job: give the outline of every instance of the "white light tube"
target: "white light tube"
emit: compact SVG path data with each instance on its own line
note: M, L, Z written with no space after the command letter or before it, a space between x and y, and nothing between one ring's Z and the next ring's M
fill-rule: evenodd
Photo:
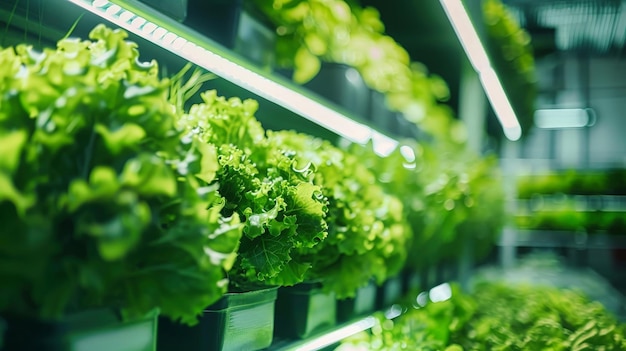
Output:
M510 103L494 70L490 66L479 73L479 78L487 97L490 102L507 138L512 141L520 139L522 132L520 124Z
M513 141L518 140L521 136L522 130L514 111L495 72L492 68L486 52L474 27L468 14L460 0L439 0L445 11L462 46L471 64L479 76L481 83L507 138Z
M160 14L152 14L149 8L144 11L151 16L145 18L133 12L127 2L121 1L95 0L67 0L73 3L189 61L225 79L316 123L350 141L361 144L365 144L371 139L381 139L381 134L368 126L360 123L306 96L226 58L216 49L208 50L202 46L201 39L197 39L198 35L188 35L189 30L178 24L168 20L161 20ZM390 148L394 148L398 145L397 141L387 136L383 136L384 142L377 152L386 152Z
M385 157L389 155L396 149L398 145L397 141L383 134L376 131L373 131L371 136L373 147L374 152L380 156Z
M548 129L581 128L591 126L595 123L595 113L590 109L584 109L580 108L578 109L540 109L535 111L534 118L535 125L539 128Z
M296 351L308 351L319 350L323 348L334 344L348 337L369 329L373 327L376 321L374 317L369 316L340 328L336 330L313 339L290 349Z

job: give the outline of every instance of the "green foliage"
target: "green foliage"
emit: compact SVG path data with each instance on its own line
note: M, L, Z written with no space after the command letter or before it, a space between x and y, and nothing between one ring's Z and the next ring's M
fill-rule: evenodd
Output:
M395 197L387 193L381 188L373 174L362 162L360 158L327 142L307 135L289 131L268 133L270 140L296 156L298 167L315 168L314 182L321 187L323 194L328 200L328 237L314 250L299 250L299 254L313 265L306 275L308 280L320 280L325 290L334 292L338 298L352 297L358 288L366 285L373 279L379 284L398 273L403 266L407 255L407 244L411 234L403 215L402 203Z
M452 297L444 301L428 303L424 306L414 305L410 302L405 306L405 313L393 320L387 320L382 314L378 315L375 325L370 332L363 332L345 340L336 350L445 350L449 351L480 350L626 350L625 325L621 324L597 302L592 302L578 292L550 287L511 285L494 282L477 284L471 294L462 293L456 286L452 286Z
M476 302L476 312L471 320L453 340L468 349L481 349L502 350L507 349L530 350L622 350L626 348L625 329L599 303L590 301L578 292L547 287L527 286L512 286L496 283L482 283L477 285L472 294Z
M500 232L505 220L504 195L501 177L494 157L479 156L458 145L443 142L437 143L420 143L406 140L389 155L384 157L378 156L370 149L355 145L350 150L366 167L374 172L378 181L388 193L395 195L403 202L404 216L411 227L413 236L407 265L413 269L420 270L446 259L458 259L464 246L472 244L475 256L485 255L492 246Z
M415 300L403 302L403 306L395 305L403 309L403 314L393 320L387 319L383 313L379 312L375 315L375 325L368 331L362 332L346 339L335 349L339 351L356 350L405 350L428 351L458 351L460 346L450 342L451 337L468 323L475 312L476 304L470 297L462 294L457 285L452 285L452 299L428 304L424 307L416 304Z
M272 142L254 115L259 105L254 100L227 99L217 96L216 91L208 91L202 94L203 102L192 106L189 112L181 119L181 123L191 134L196 135L204 142L217 145L217 155L219 166L215 180L220 186L220 192L227 200L222 212L226 215L237 214L244 220L244 228L236 262L230 274L231 289L244 289L252 285L291 285L302 282L312 263L301 254L313 250L326 238L328 228L325 219L327 211L327 199L323 196L321 186L313 183L314 169L307 165L299 167L294 153L283 149L281 144Z
M555 172L549 172L544 174L522 175L517 177L517 198L522 199L530 199L534 196L539 195L558 195L562 194L573 195L626 195L626 169L615 168L602 171L584 171L572 169Z
M391 37L385 34L385 27L377 10L371 7L362 7L356 1L334 0L250 0L275 25L277 34L276 54L278 67L294 68L293 79L299 83L305 83L316 76L324 62L344 64L357 69L368 87L385 95L387 105L391 110L403 113L404 117L435 137L464 143L465 137L454 131L463 128L453 117L452 112L439 103L448 99L450 90L440 77L429 73L424 65L412 61L407 51ZM483 15L487 29L486 41L491 60L500 77L522 127L524 136L533 126L534 106L537 94L534 57L528 33L519 26L500 0L483 0Z
M217 158L195 139L185 139L176 125L175 109L168 101L169 81L159 78L157 63L139 63L136 44L126 41L126 33L99 25L91 31L90 40L62 39L56 48L38 52L25 45L0 50L0 152L0 218L3 224L0 240L0 312L51 320L74 310L101 307L119 308L128 317L143 315L157 306L165 316L193 325L202 309L225 293L225 271L231 265L242 228L236 215L225 217L220 214L224 201L209 183L214 180L210 170L218 168Z
M517 198L526 200L527 206L519 206L515 215L515 223L519 228L526 229L576 231L585 231L589 233L606 232L610 234L622 234L626 228L626 213L611 209L610 198L607 203L603 196L626 194L623 183L626 176L626 172L622 169L611 169L603 171L583 171L571 169L540 174L517 176Z
M515 223L517 227L521 229L540 230L550 230L579 232L583 231L589 234L604 233L618 235L622 235L626 230L626 214L622 211L598 210L593 210L581 211L578 205L574 202L567 201L554 207L533 210L532 212L520 211L515 215Z
M459 135L450 134L452 130L459 128L450 110L437 104L448 99L449 91L445 82L439 77L429 73L425 66L416 62L412 62L407 51L391 37L385 34L385 28L376 9L371 7L362 7L353 1L347 2L343 0L250 0L274 25L278 34L276 48L277 66L294 69L293 80L298 83L306 83L317 75L324 61L352 66L360 73L367 86L385 95L387 105L391 110L402 112L407 119L417 124L428 133L452 140L456 139Z
M463 200L463 205L467 207L467 215L465 220L456 227L460 242L447 251L451 258L460 255L460 246L466 243L472 242L474 258L479 259L488 254L500 236L503 227L510 220L505 205L505 197L504 181L499 167L497 158L492 154L474 159L468 158L466 165L467 195Z

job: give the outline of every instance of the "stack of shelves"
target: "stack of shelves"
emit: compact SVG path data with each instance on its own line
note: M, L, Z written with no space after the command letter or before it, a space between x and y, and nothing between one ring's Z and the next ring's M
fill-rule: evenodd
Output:
M625 171L620 169L578 171L566 170L516 177L516 196L510 205L514 214L512 222L504 231L499 241L501 263L507 267L513 266L521 253L533 250L554 251L567 257L574 266L589 267L607 278L619 288L624 289L623 283L625 277L623 273L626 262L626 194L622 188Z

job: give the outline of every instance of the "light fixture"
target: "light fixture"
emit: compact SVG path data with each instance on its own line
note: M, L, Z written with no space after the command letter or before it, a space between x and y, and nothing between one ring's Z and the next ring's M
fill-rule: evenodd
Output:
M595 111L590 108L578 108L574 109L540 109L535 111L534 116L534 123L538 128L547 129L554 129L577 128L589 127L595 125L596 118Z
M319 350L332 345L348 337L371 328L376 324L376 318L369 316L348 324L333 331L307 341L288 348L287 350L300 351L308 351Z
M505 93L501 83L496 73L491 65L486 52L464 6L460 0L440 0L440 2L459 40L471 64L478 75L486 95L503 129L505 136L510 140L514 141L520 139L522 132L521 127L513 109Z
M277 104L355 143L364 144L370 140L374 140L374 151L382 155L387 154L398 145L397 141L324 105L298 91L284 82L278 83L276 78L269 78L258 71L251 65L231 55L225 50L207 38L166 17L144 5L131 0L67 0L73 3L191 62L259 96Z
M373 130L371 137L373 150L379 155L385 157L389 155L397 148L399 143L395 140L383 134Z

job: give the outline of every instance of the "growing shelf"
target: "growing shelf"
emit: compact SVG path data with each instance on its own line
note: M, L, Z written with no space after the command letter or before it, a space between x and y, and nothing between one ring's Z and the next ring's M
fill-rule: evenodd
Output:
M329 137L335 135L360 144L364 144L371 140L381 153L393 150L398 142L393 138L373 128L366 120L294 83L280 75L257 65L239 54L221 45L214 40L136 0L63 0L90 12L130 32L142 39L149 41L160 48L159 57L166 51L217 75L222 80L212 83L219 86L222 95L235 95L243 98L250 97L273 106L262 106L266 118L261 117L262 122L277 129L293 128L297 130L305 130L311 134Z
M601 249L626 249L626 235L590 234L582 232L560 231L534 230L524 230L512 228L503 230L503 234L497 244L502 247L530 247L553 248Z
M515 204L518 209L530 210L545 209L551 209L560 206L564 204L568 204L578 211L597 211L595 210L622 212L626 211L626 195L572 195L560 194L556 195L552 194L537 194L529 199L516 199Z
M72 27L72 36L85 38L86 28L92 28L94 23L101 23L103 18L134 34L130 36L130 42L126 40L126 33L124 31L116 31L102 25L95 27L97 30L92 32L92 39L104 40L102 42L107 44L102 46L106 49L100 51L91 46L80 46L72 39L63 40L56 51L60 52L60 56L70 61L73 57L82 57L82 56L72 55L72 48L81 50L87 57L94 54L102 54L103 56L93 61L87 61L98 69L107 71L103 74L128 91L121 90L119 101L130 104L133 100L134 94L147 93L143 89L136 89L134 85L120 84L120 81L126 83L126 81L108 73L116 71L108 66L110 57L116 57L131 52L131 59L125 65L117 65L112 67L135 67L135 63L140 69L145 67L138 62L158 58L159 63L164 63L159 68L165 68L158 78L155 76L155 81L161 77L172 77L171 71L177 72L179 67L191 62L217 75L217 77L210 82L211 89L218 89L220 94L236 96L243 99L250 97L258 101L262 107L264 116L258 115L267 128L305 130L309 134L325 137L326 139L336 138L338 136L358 144L365 144L371 141L373 145L373 151L381 155L397 147L397 141L369 125L370 124L340 107L326 101L276 74L256 66L233 51L226 48L203 35L136 0L122 1L122 0L52 0L46 3L47 6L51 5L55 7L54 11L65 12L67 10L65 16L42 19L38 27L41 31L48 28L63 32L63 29L68 25L68 20L73 20L74 18L83 18ZM496 204L485 208L494 211L499 209L500 204L498 195L494 198L480 196L486 192L484 189L487 187L479 182L488 179L494 163L489 160L489 163L468 162L463 157L459 157L459 168L446 164L452 160L447 158L442 164L432 163L430 169L442 168L443 172L430 171L441 176L445 172L445 177L441 177L436 190L428 193L433 196L429 201L434 205L424 207L433 209L432 213L435 216L439 213L456 214L458 212L452 209L459 209L459 218L453 217L445 219L445 231L438 227L443 225L437 219L430 228L431 238L436 238L423 243L423 247L429 246L433 252L422 265L414 265L413 268L428 265L428 281L439 280L441 278L448 280L449 276L463 276L470 271L473 263L473 252L479 249L481 244L472 245L463 237L473 237L472 235L459 235L465 233L475 233L479 231L489 231L493 227L493 233L499 229L498 223L493 223L479 215L487 211L483 207L476 206L477 202L489 204ZM335 177L339 173L337 170L350 170L349 164L360 165L346 175L345 179L362 177L364 180L345 187L346 189L355 189L356 195L352 197L360 199L367 199L367 206L363 206L362 216L366 225L358 232L372 236L380 234L381 243L362 250L369 253L375 253L378 248L382 253L378 256L362 256L366 264L354 264L352 267L358 267L360 272L366 272L365 278L370 279L371 274L364 268L367 263L377 262L369 266L376 267L380 272L386 272L375 275L379 281L383 275L394 276L402 267L407 254L396 248L406 248L409 241L408 223L404 223L403 200L390 197L387 199L385 189L381 186L375 190L366 191L368 185L375 184L378 175L368 173L368 170L378 168L367 163L365 157L370 157L367 153L352 158L349 163L345 157L336 163L340 165L331 171ZM218 167L218 159L227 162L234 160L243 163L247 158L231 157L233 155L238 155L237 151L244 155L244 151L235 149L230 139L204 140L206 142L215 142L215 149L211 147L203 148L199 138L182 138L183 131L180 130L181 136L177 136L176 141L179 141L184 147L177 144L181 148L162 153L167 155L194 155L180 164L176 171L189 177L194 177L193 181L181 182L181 186L195 186L199 184L197 181L199 179L209 185L198 191L194 188L187 193L195 196L207 191L218 191L218 184L221 196L227 193L226 179L232 179L227 173L219 173L219 182L214 182L216 169L223 169ZM348 336L373 327L372 315L356 319L354 317L346 317L340 321L348 320L349 322L340 324L318 334L314 330L313 335L308 335L302 340L277 339L270 349L292 350L318 349L332 344ZM307 209L307 227L313 227L309 237L319 239L324 231L322 221L325 207L324 203L327 194L321 192L321 186L317 188L318 184L300 182L297 185L285 182L284 188L290 192L284 191L294 197L287 198L293 203L295 203L294 209ZM118 114L124 117L145 116L144 110L137 110L137 107L145 107L152 112L150 108L155 105L160 106L165 109L161 114L164 115L183 108L180 105L173 106L174 104L169 101L162 100L168 98L173 100L178 95L171 93L177 90L166 91L168 84L176 85L179 75L174 75L171 81L164 79L158 83L160 88L164 88L159 97L161 105L142 100L142 105L134 105L127 108L128 116L123 113ZM417 179L413 171L405 171L417 169L415 164L417 157L415 151L407 145L404 153L400 154L403 150L399 147L396 153L396 158L391 158L392 168L396 167L403 171L397 178L408 179L411 177ZM168 186L164 189L157 185L149 184L157 190L144 190L151 196L153 191L157 195L159 191L167 192L167 195L177 195L177 183L175 181L169 182L171 179L188 180L180 175L173 179L173 172L170 175L169 168L162 166L164 178L167 176ZM123 126L131 126L123 131L135 135L137 140L126 140L133 139L122 134L115 134L115 140L121 140L120 143L124 146L132 146L132 142L140 143L142 127L139 123L127 124ZM223 283L225 280L221 278L226 269L225 267L230 266L231 272L252 272L245 265L239 265L237 262L228 264L215 270L220 272L215 274L216 277L215 291L226 288ZM85 123L89 127L95 125L99 128L97 133L103 133L103 143L112 148L111 154L126 156L114 149L117 144L113 142L113 132L118 133L117 124L109 129L103 129L102 125ZM83 149L80 148L84 145L93 146L95 132L86 132L79 135L90 136L90 141L79 141L67 138L62 139L78 150L79 156L69 155L71 160L66 163L72 164L76 159L82 158ZM252 110L256 111L257 106L253 101L236 100L236 99L224 99L223 101L236 101L228 108L234 109L243 105L244 112L235 113L230 117L248 117L253 114ZM234 259L235 242L242 239L233 239L241 234L240 222L234 223L234 221L239 221L239 218L246 218L233 215L228 220L233 221L231 229L233 233L231 242L233 245L219 257ZM67 174L68 183L79 184L75 187L68 187L78 192L87 186L81 177L85 177L92 160L90 157L86 157L85 165L82 169L84 173L77 176L74 173ZM92 172L93 181L110 180L114 182L117 169L107 168L108 173L98 173L95 170ZM55 108L59 109L66 108L72 112L59 114L65 117L76 115L72 109L77 105L67 104L64 95L56 100ZM94 94L92 90L85 90L85 94L98 104L109 96L118 96L114 94L107 94L108 90L100 95ZM161 157L161 149L148 149L144 155L157 155L153 161L147 156L145 158L161 167L161 164L156 162L165 162ZM113 261L126 252L119 253L119 250L113 250L103 244L105 258ZM308 166L301 170L295 162L282 162L288 172L308 173ZM245 244L237 247L237 260L249 253L249 257L264 257L252 250L245 251ZM329 279L325 281L337 282L345 296L350 296L347 286L348 279ZM268 160L260 156L263 161L254 163L245 163L246 171L241 174L256 174L256 165ZM201 97L209 105L219 100L215 95L215 91L210 90ZM198 162L202 174L191 174L187 166L196 160L203 160ZM87 71L73 70L74 75L67 71L62 72L61 76L91 77L89 74L84 74ZM355 269L335 270L336 266L327 271L322 270L327 275L334 272L353 274ZM195 132L200 129L202 132L210 129L187 121L190 124L185 126ZM124 176L133 171L151 173L148 168L137 167L134 169L129 166L129 171L124 168ZM254 238L246 238L247 248L262 248L265 250L265 245L252 244ZM0 18L7 19L21 14L8 11L0 13ZM274 230L286 228L295 232L293 222L277 225L274 228L282 227ZM108 87L103 80L90 81L91 86L98 89L100 86ZM490 247L493 244L493 234L484 234L482 238ZM420 150L429 155L432 153L432 159L439 157L441 150ZM223 215L221 208L217 207L218 197L211 197L211 200L216 200L216 206L209 208L215 211L215 214ZM204 250L196 250L203 257L208 254L207 247L199 245L193 247ZM26 17L21 20L24 31L28 31L28 12L30 8L26 12ZM285 150L278 151L271 155L292 157L293 155ZM418 182L423 181L425 184L430 184L430 176L425 176L413 185L421 186L422 184ZM167 123L146 123L157 129L159 127L167 128ZM34 123L34 119L23 113L19 116L29 123ZM51 40L52 34L35 44L44 47L48 46L48 43L44 44L44 40ZM138 180L131 185L140 188L148 183ZM298 177L283 176L274 178L277 180L299 179ZM407 182L398 181L404 193L407 193ZM254 127L258 127L258 135L265 135L261 125L254 124ZM176 261L171 255L159 255L159 258ZM320 147L312 146L303 148L306 151L312 150L319 151ZM135 51L134 42L137 42L141 48L141 57L139 57L139 50ZM35 176L41 170L41 165L37 163L38 171L27 172ZM490 196L495 193L494 183L490 182ZM115 113L103 112L104 116L120 117ZM85 210L86 213L95 213L99 212L98 208ZM201 233L200 231L182 230L185 234ZM229 284L235 281L236 274L229 275ZM176 286L176 293L181 293L181 284L170 285ZM441 194L445 196L447 201L439 201L441 198L433 195ZM242 201L238 198L229 205L239 205ZM12 79L20 80L20 74L11 74ZM76 96L72 89L68 89L68 97ZM8 26L18 26L10 30L19 29L19 23L14 22ZM101 168L108 167L106 159L101 162ZM289 253L288 249L278 250L275 245L276 252ZM383 230L383 225L394 229L388 232ZM214 133L219 136L229 136L231 133ZM11 67L29 66L23 62ZM208 304L200 300L199 307L202 308ZM473 172L463 172L466 167L471 167ZM286 242L280 238L273 241L283 244ZM184 153L179 151L189 147L191 151ZM117 188L112 187L109 190L116 195ZM354 236L350 236L355 242L366 242L367 240L355 240ZM444 243L437 243L442 240L436 236L447 238ZM310 225L311 219L318 220L313 226ZM51 133L56 131L54 125L49 128ZM455 148L446 152L454 151L455 154L461 153ZM55 203L55 201L42 201L42 204ZM371 225L369 223L370 218L378 221ZM294 283L276 283L275 285L289 285ZM235 124L230 121L226 124L229 128ZM369 212L370 206L378 210L374 212ZM377 205L381 199L387 200L379 206ZM205 239L206 235L197 235L199 239ZM292 261L283 261L291 263L296 260L293 257L288 257ZM38 92L38 88L30 89L29 92ZM141 143L142 146L152 146L150 143ZM33 0L39 4L47 0ZM454 195L447 195L447 189L454 193ZM146 40L157 45L146 45ZM409 191L410 196L421 196ZM276 237L273 229L266 232L270 233ZM271 132L275 138L280 132ZM272 265L272 267L285 267L286 265ZM161 283L161 276L154 281ZM25 38L22 40L24 43L31 43ZM260 140L255 138L249 145ZM368 147L367 150L371 155L375 156ZM105 40L106 38L114 37L115 40ZM355 207L354 202L350 202L350 207ZM169 317L162 307L161 312ZM149 119L147 122L157 121L157 119ZM389 190L393 194L399 193L394 190ZM171 270L174 272L184 272L176 269ZM44 106L51 106L47 100ZM465 216L472 219L465 222ZM461 224L467 224L461 231ZM127 160L121 160L117 163L121 164ZM158 228L156 225L150 228L156 230ZM221 112L212 114L222 116ZM157 200L154 200L155 208L157 207ZM190 303L188 300L183 302L187 305ZM263 302L263 308L269 307ZM373 313L370 309L364 313ZM47 71L39 76L46 76ZM63 235L64 233L60 231L56 234ZM243 280L243 273L238 276ZM135 72L128 74L131 78ZM68 82L70 88L75 86ZM177 102L183 104L191 101ZM59 154L66 155L66 153L60 151ZM205 282L203 279L197 279L197 281ZM387 303L377 305L379 308ZM156 66L154 71L149 72L156 74ZM19 149L15 152L18 154L21 152ZM227 150L221 155L221 150ZM221 159L219 156L229 156ZM318 166L312 162L309 165ZM389 186L395 188L395 183ZM300 206L302 201L306 206ZM290 216L295 216L292 210ZM45 51L42 56L47 57ZM160 174L154 170L153 174ZM312 206L308 204L314 200ZM68 218L75 218L68 214ZM257 223L250 219L250 223ZM397 239L397 243L390 239ZM138 264L128 266L142 266ZM422 284L422 286L429 286L429 284ZM257 218L246 215L248 218ZM205 222L200 225L204 228ZM426 279L420 279L420 282L425 281ZM268 186L268 189L273 188L273 186ZM26 7L30 7L28 1ZM250 135L250 141L254 135ZM301 197L295 197L297 193ZM196 208L208 208L205 206ZM499 218L499 215L491 218ZM225 234L219 230L219 234ZM266 335L272 336L271 332ZM260 151L259 154L266 155ZM319 164L330 164L329 162ZM156 221L150 223L161 223ZM233 189L240 189L233 186ZM354 215L354 218L361 218ZM210 228L217 233L217 230ZM296 279L288 276L289 279ZM91 14L83 10L88 10ZM169 125L174 125L172 121ZM357 151L347 151L356 153ZM310 261L305 261L308 265ZM190 111L189 116L193 115ZM277 210L280 206L276 205ZM270 184L265 182L261 184ZM257 184L251 181L253 185ZM168 203L177 203L172 201ZM136 207L129 206L132 209ZM184 135L189 136L191 133ZM61 134L65 131L61 130Z

